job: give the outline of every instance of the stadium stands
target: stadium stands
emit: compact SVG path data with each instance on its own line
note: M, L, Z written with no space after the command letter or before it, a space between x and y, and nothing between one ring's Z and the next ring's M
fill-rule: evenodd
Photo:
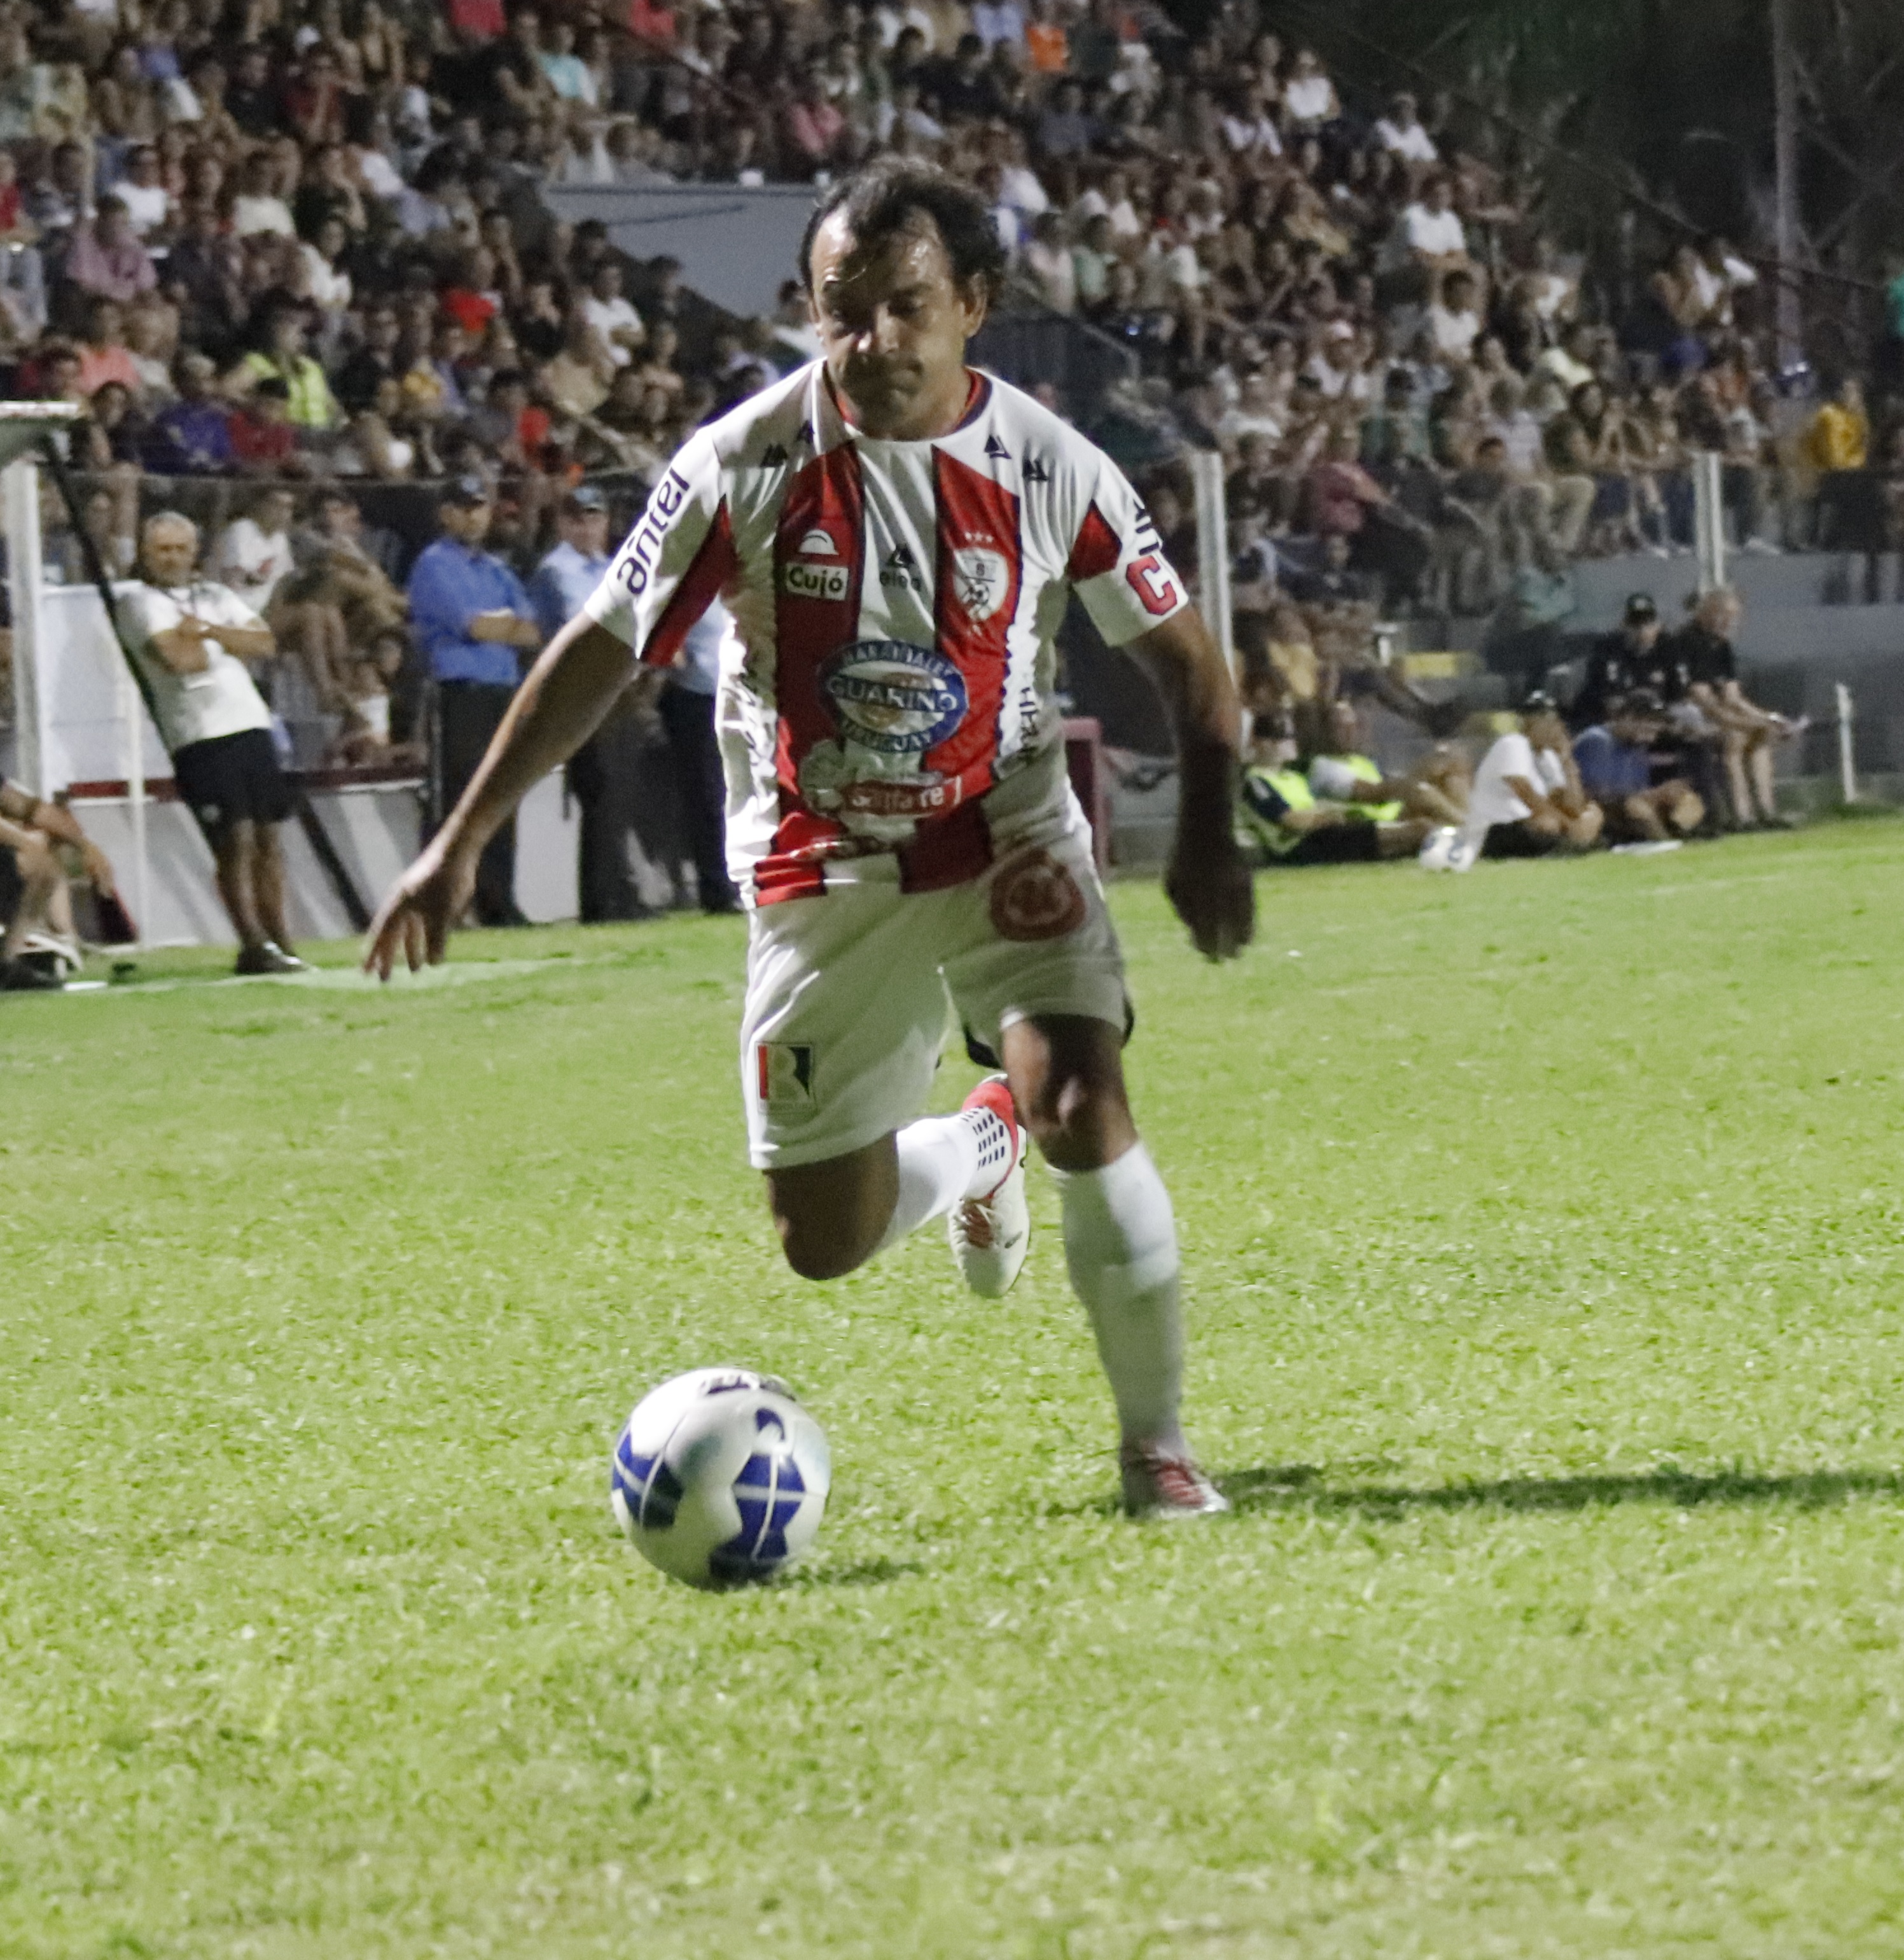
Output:
M558 220L541 195L548 186L813 183L882 148L937 158L988 195L1012 263L1011 318L995 329L992 358L1023 362L1138 478L1186 571L1196 563L1186 452L1215 445L1225 458L1245 676L1266 713L1362 688L1436 732L1435 715L1371 660L1377 619L1416 618L1428 645L1524 646L1577 608L1580 558L1690 555L1692 455L1718 453L1734 549L1761 555L1820 541L1874 555L1904 534L1904 438L1845 377L1821 407L1771 368L1764 282L1726 240L1664 240L1656 272L1617 290L1549 229L1535 161L1444 100L1374 94L1235 4L1192 35L1151 0L607 5L413 0L14 0L0 18L0 355L8 390L88 402L74 459L93 479L88 524L120 568L140 510L175 503L229 550L260 551L256 488L282 481L295 495L272 514L284 644L275 692L302 765L407 758L423 729L416 662L401 638L400 584L434 532L437 482L476 471L500 488L492 543L526 571L551 542L559 493L585 475L606 487L619 526L686 430L810 354L795 304L757 321L726 317L683 286L673 262L624 260L600 224ZM335 674L345 662L384 676L391 707L374 731L341 700ZM361 512L347 539L317 491L339 484ZM53 520L49 558L75 578L78 555ZM317 622L310 594L359 593Z

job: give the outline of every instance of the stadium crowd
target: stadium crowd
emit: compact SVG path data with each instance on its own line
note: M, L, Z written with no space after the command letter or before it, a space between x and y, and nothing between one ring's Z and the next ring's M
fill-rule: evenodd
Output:
M1749 552L1829 540L1873 547L1904 536L1904 428L1845 376L1819 406L1773 368L1765 285L1724 239L1679 243L1631 291L1609 289L1549 230L1534 165L1447 99L1371 98L1234 0L1192 36L1151 0L581 0L505 9L499 0L7 0L0 5L0 386L89 406L72 458L97 483L85 523L115 574L131 569L140 514L173 504L201 520L212 565L277 637L259 675L279 719L319 732L297 761L360 766L465 751L493 711L426 721L425 681L507 691L537 630L527 594L480 657L431 639L416 616L413 560L481 492L483 550L522 581L565 544L564 500L588 479L619 527L684 433L816 351L794 285L772 318L730 320L683 288L678 265L625 259L599 225L559 222L540 195L549 183L813 181L882 149L940 161L989 199L1018 298L1071 317L1132 350L1135 372L1100 400L1062 402L1133 473L1180 563L1195 565L1184 448L1223 451L1238 583L1237 638L1261 706L1273 714L1345 692L1299 677L1366 670L1371 623L1381 614L1495 612L1506 632L1549 617L1578 553L1689 549L1693 453L1717 453L1735 543ZM59 576L83 576L84 553L49 510L49 558ZM676 749L683 784L703 768L697 713ZM1882 372L1900 371L1904 296L1898 282Z

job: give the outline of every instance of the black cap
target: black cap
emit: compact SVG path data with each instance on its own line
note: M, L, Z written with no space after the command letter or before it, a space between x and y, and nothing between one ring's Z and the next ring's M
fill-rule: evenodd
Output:
M471 472L452 479L444 491L443 502L460 508L471 508L492 502L492 493L486 481L479 475Z
M1521 705L1520 711L1523 717L1531 717L1543 714L1559 714L1560 711L1553 697L1544 691L1537 690L1527 695Z
M1628 692L1617 703L1617 711L1623 715L1659 718L1664 714L1664 705L1659 694L1650 687L1638 687Z
M570 511L581 512L607 511L607 502L603 492L584 483L570 491L563 499L563 507Z
M1655 600L1648 594L1642 591L1631 594L1625 603L1624 618L1626 623L1632 625L1651 623L1657 621L1659 616Z

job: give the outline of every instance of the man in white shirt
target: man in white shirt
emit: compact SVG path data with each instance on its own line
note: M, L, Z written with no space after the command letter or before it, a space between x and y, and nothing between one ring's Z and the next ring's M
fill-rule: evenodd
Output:
M126 175L112 188L126 208L129 229L142 240L166 228L170 215L171 196L160 179L156 153L150 145L139 145L130 153Z
M1377 120L1374 129L1377 145L1398 154L1411 164L1425 167L1438 161L1439 152L1433 140L1419 120L1415 98L1405 91L1393 97L1389 116Z
M1472 358L1474 345L1484 324L1476 299L1476 283L1473 275L1464 270L1453 272L1433 282L1426 321L1438 353L1444 361L1464 364Z
M279 584L293 567L294 555L288 529L295 508L291 493L279 486L260 491L249 513L227 525L219 535L209 568L221 582L261 618L267 612Z
M1403 236L1414 261L1432 273L1466 268L1469 263L1464 226L1453 208L1452 187L1446 177L1437 177L1424 186L1419 200L1406 207L1400 221Z
M177 512L162 512L148 520L142 532L141 578L115 588L116 613L127 645L148 684L161 736L171 758L179 793L202 825L215 854L218 891L241 942L236 971L252 975L303 972L305 966L288 950L282 862L275 827L292 813L292 794L278 765L268 709L247 667L274 653L275 638L253 609L221 584L193 576L199 542L196 527Z
M1469 800L1466 839L1488 858L1537 857L1588 850L1600 839L1604 813L1582 790L1564 720L1551 698L1537 692L1528 698L1521 711L1520 730L1498 737L1476 772Z
M622 295L621 268L614 260L605 259L597 264L590 277L588 290L578 299L580 310L603 342L615 366L626 366L645 339L645 329L637 309Z

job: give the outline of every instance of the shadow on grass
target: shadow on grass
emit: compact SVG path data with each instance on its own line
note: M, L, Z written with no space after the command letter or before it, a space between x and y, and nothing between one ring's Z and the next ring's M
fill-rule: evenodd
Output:
M859 1587L882 1585L924 1572L925 1566L917 1561L881 1558L845 1564L800 1566L788 1574L782 1583L794 1589Z
M1651 1503L1685 1507L1706 1504L1783 1504L1816 1510L1855 1497L1904 1497L1904 1475L1884 1471L1839 1471L1770 1475L1739 1470L1700 1475L1667 1465L1641 1473L1476 1481L1418 1488L1382 1484L1329 1488L1323 1472L1313 1465L1257 1468L1234 1472L1217 1480L1237 1513L1296 1510L1393 1518L1409 1512L1496 1510L1517 1513L1568 1513L1619 1503Z

